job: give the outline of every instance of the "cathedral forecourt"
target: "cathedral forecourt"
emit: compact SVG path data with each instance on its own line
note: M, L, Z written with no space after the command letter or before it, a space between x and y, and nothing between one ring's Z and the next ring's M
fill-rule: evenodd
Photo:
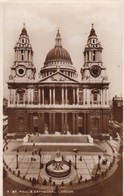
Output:
M80 185L79 189L83 189L85 181L85 186L92 186L92 183L87 185L86 183L100 177L103 181L107 176L108 169L111 169L115 162L116 152L114 148L119 143L113 144L109 134L109 112L110 114L108 93L109 87L109 83L106 72L106 68L103 63L102 58L102 51L103 49L92 24L89 36L83 53L84 57L84 62L80 72L80 80L78 79L76 69L72 62L69 52L63 47L60 32L61 31L57 30L54 47L47 53L44 63L40 70L39 75L33 61L33 51L25 24L22 30L18 40L14 48L15 58L13 65L11 67L11 73L8 82L8 133L5 140L4 149L4 164L5 168L10 174L10 178L16 181L20 184L31 187L34 184L38 190L48 185L52 189L55 185L64 186L70 186L75 185L72 189ZM104 141L93 140L100 137ZM93 181L94 184L99 182ZM118 142L120 140L118 135Z

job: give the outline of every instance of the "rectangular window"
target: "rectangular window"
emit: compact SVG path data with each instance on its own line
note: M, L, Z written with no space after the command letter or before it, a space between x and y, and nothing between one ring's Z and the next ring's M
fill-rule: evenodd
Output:
M95 93L93 95L93 101L96 102L97 102L97 99L98 95L99 94Z

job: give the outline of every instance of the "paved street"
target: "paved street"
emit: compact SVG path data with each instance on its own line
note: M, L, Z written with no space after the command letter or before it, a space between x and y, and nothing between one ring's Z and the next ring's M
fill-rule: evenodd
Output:
M37 146L30 146L32 147L32 151L24 150L23 142L21 145L20 141L18 142L12 141L8 143L8 150L5 151L4 156L4 160L6 164L11 170L15 172L15 176L16 175L20 172L20 177L25 178L28 182L29 184L29 180L33 178L38 179L40 184L43 184L44 179L45 180L49 181L49 177L46 173L45 166L49 161L54 160L56 155L56 151L51 152L47 152L43 151L41 154L41 160L38 151ZM89 180L94 176L95 176L99 161L98 155L99 156L100 154L101 158L100 160L101 166L100 168L101 172L105 172L108 168L113 159L111 150L109 146L104 142L102 145L103 151L105 147L107 147L109 155L108 154L104 155L101 149L97 153L98 149L96 152L78 152L78 153L75 158L75 153L73 152L61 152L61 154L65 160L69 162L69 160L70 160L72 164L71 169L71 174L66 178L57 179L52 178L52 182L54 182L58 185L62 185L61 184L63 180L65 184L69 184L71 180L73 183L77 183L81 177L81 181ZM106 159L107 159L107 163L105 165L101 162ZM44 168L40 169L40 163L43 163ZM96 148L96 146L92 146L92 148ZM18 147L19 151L17 153L17 149ZM75 171L75 164L77 168ZM88 146L84 146L88 148L90 147ZM17 169L17 165L18 163L18 167ZM17 156L18 153L18 158Z
M14 176L10 179L7 177L4 181L4 196L6 196L9 192L9 195L21 195L26 194L27 196L32 194L33 195L37 189L36 187L32 187L32 183L29 180L33 177L39 180L38 189L41 191L41 192L37 194L41 195L42 191L43 196L42 187L44 180L46 180L48 184L50 178L47 174L45 168L46 163L54 159L56 155L56 151L49 152L47 151L42 151L41 156L41 161L43 164L43 168L40 169L40 157L38 153L39 147L37 150L37 146L32 147L32 151L27 151L20 147L24 144L19 141L10 141L7 146L9 147L4 152L4 161L12 171L15 171L15 175L11 174L10 176ZM72 164L71 169L71 173L68 177L59 179L53 178L51 182L61 186L63 181L65 185L69 185L71 180L76 186L81 176L81 183L85 182L85 179L90 180L95 173L100 161L100 170L105 172L108 168L113 159L113 154L112 147L106 142L98 142L98 144L102 150L94 152L88 152L90 151L84 152L78 152L75 157L75 152L66 152L64 151L60 153L63 155L64 160L68 161L70 160ZM108 182L109 183L115 183L113 179L109 182L109 180L103 182L97 186L83 190L79 191L79 189L71 191L71 186L68 186L68 190L65 189L63 194L63 188L59 194L59 195L70 196L72 195L79 196L84 193L85 195L92 196L96 196L96 189L98 194L100 190L102 192L104 188L104 183ZM107 164L102 164L102 161L107 159ZM20 177L17 177L18 171L20 171ZM18 169L17 166L17 153L18 155ZM115 146L116 142L115 141L111 142ZM47 186L45 190L50 190ZM51 195L53 193L47 193L47 195ZM28 190L28 192L24 193L25 190ZM75 163L77 168L75 171ZM32 192L32 188L34 188L34 192ZM16 182L14 184L14 177ZM105 151L106 149L106 153L102 153ZM100 154L100 160L98 159ZM31 191L29 194L29 189ZM67 192L69 194L66 194L66 190ZM116 196L121 196L120 194ZM16 150L19 149L19 151ZM25 179L22 178L25 177ZM121 176L121 171L120 174Z
M114 174L108 179L100 184L90 188L87 188L89 189L77 191L72 194L71 193L65 194L67 193L62 194L62 193L57 195L64 196L82 196L80 195L89 196L99 196L97 195L104 196L121 196L123 195L122 188L122 168L122 161L121 161L118 168ZM54 196L51 194L43 194L39 193L35 194L28 194L22 193L18 194L18 191L23 190L25 191L29 189L28 187L19 184L14 182L7 177L7 178L4 179L3 184L4 184L3 191L3 196L20 196L18 195L25 196L32 196L36 195L41 196ZM11 192L15 190L16 192L14 194ZM10 191L8 195L7 193L7 189L8 190ZM30 189L31 191L32 190L34 189Z

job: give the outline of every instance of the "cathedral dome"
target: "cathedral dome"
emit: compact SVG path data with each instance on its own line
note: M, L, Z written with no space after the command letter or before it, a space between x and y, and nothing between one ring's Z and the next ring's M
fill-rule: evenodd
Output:
M54 47L54 48L50 50L46 57L45 63L44 64L51 62L60 61L67 62L72 64L71 58L67 50L61 47Z
M50 50L47 55L45 61L44 65L45 65L48 63L61 61L59 62L65 62L71 64L72 64L71 58L70 55L67 50L62 47L61 43L61 39L59 31L59 29L56 36L56 42L55 47Z

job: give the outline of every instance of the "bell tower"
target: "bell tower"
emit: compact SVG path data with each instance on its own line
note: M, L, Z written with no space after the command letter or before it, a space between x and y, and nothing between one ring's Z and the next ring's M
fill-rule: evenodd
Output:
M106 73L106 67L104 67L102 60L102 51L103 49L101 44L100 41L99 41L94 28L94 27L93 23L92 25L88 39L83 53L84 55L84 64L82 69L81 70L82 79L82 83L85 84L85 88L87 92L87 100L85 100L87 104L91 106L91 105L94 106L96 105L101 107L106 106L108 107L109 102L108 97L108 90L109 84L108 79Z
M15 52L15 60L13 66L11 68L11 74L9 78L9 80L14 80L16 82L20 81L27 82L31 80L35 79L35 73L36 71L33 65L33 52L32 47L30 43L29 37L27 33L27 31L24 23L24 25L18 40L14 48Z
M101 44L98 38L94 28L94 27L93 23L92 25L89 36L83 53L84 55L84 64L81 70L81 74L82 78L81 80L83 91L83 105L85 109L84 113L86 113L84 115L87 120L87 132L92 133L90 134L108 133L109 131L108 123L109 119L109 98L108 94L109 86L109 82L106 73L106 68L103 64L102 57L102 53L103 49Z
M30 42L28 34L24 23L21 33L17 42L14 48L15 56L14 62L11 68L11 73L9 77L8 84L8 131L11 132L16 132L19 134L23 134L28 131L29 127L28 126L28 118L29 114L27 113L26 108L33 104L34 94L34 90L35 76L36 70L33 64L33 50L31 45ZM13 125L12 121L13 122L15 123Z

